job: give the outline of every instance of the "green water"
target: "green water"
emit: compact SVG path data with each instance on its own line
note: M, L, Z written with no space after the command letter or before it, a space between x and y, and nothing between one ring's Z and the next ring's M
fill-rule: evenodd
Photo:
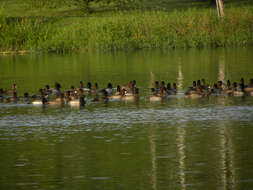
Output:
M224 80L239 81L242 76L247 81L253 77L253 48L245 49L187 50L167 51L142 51L123 53L93 53L66 55L29 55L0 57L0 87L8 89L14 81L18 86L18 94L26 92L34 93L48 83L52 87L55 81L59 81L66 90L72 85L78 86L80 80L93 82L98 82L101 88L106 86L108 82L112 82L114 86L126 84L127 81L135 79L141 93L141 98L139 102L122 102L114 101L107 104L94 103L88 99L86 107L82 108L58 107L43 107L20 104L0 104L0 189L134 189L194 189L253 189L253 97L227 97L223 96L198 99L188 99L183 96L184 89L191 85L193 80L204 78L211 84L218 80ZM144 99L148 95L147 88L152 86L155 80L163 80L167 82L176 82L179 87L179 95L171 97L167 102L148 102Z

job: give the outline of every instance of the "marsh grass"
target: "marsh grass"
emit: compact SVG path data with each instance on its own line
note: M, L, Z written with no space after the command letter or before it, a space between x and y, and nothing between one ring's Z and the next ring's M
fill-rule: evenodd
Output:
M238 8L231 7L226 9L226 15L224 19L218 20L215 9L191 9L183 11L175 11L171 12L159 11L124 11L112 13L111 15L104 17L66 18L54 17L26 18L12 19L2 16L0 19L0 51L14 51L23 50L53 52L68 52L88 50L100 50L104 51L113 50L141 49L146 48L191 48L214 47L243 47L253 44L253 7L246 6Z

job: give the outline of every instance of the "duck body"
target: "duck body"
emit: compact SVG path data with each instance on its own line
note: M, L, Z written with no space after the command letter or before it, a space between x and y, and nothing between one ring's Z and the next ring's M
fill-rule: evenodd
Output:
M55 100L51 101L48 102L49 105L64 105L65 103L63 96L62 98L56 98Z
M251 91L246 93L248 94L246 95L253 96L253 91Z
M248 93L249 92L253 92L253 87L246 87L245 89L244 87L244 91Z
M68 101L68 105L72 107L80 106L84 106L86 103L85 99L83 98L85 97L81 97L78 99L76 99Z
M119 100L123 97L120 95L112 95L114 96L109 96L109 99L112 100Z
M25 104L31 104L31 101L29 97L23 97L19 99L21 100L20 101Z
M201 98L203 97L203 95L196 93L194 94L189 94L185 96L188 98L194 99Z
M36 105L43 105L43 104L42 100L34 100L34 102L33 100L31 104Z
M96 97L91 101L95 102L108 103L109 99L108 97Z
M191 89L189 90L185 93L185 96L188 98L196 99L194 98L202 98L203 97L203 93L199 93L197 90L193 90Z
M57 96L59 96L61 93L60 89L51 89L51 91L50 95Z
M68 103L68 105L73 106L80 106L80 102L79 99L74 99L76 100L70 100Z
M244 92L242 91L233 91L232 94L234 96L241 97L239 96L244 96Z
M47 99L45 98L40 98L42 99L35 100L30 103L33 105L43 105L47 104Z
M85 94L88 94L92 92L93 91L89 88L81 88Z
M221 94L224 95L230 95L234 92L232 90L226 89L228 90L223 90Z
M124 95L126 96L122 96L121 99L121 100L126 101L135 101L139 99L139 97L134 95Z
M154 95L149 97L146 99L152 102L155 102L162 101L166 99L166 97L162 96Z
M113 91L113 89L111 88L105 88L107 89L103 89L107 92L108 96L112 95Z
M176 95L177 94L177 90L171 89L170 90L166 90L167 95Z
M14 97L8 97L4 99L4 102L7 103L18 103L19 99L20 98Z

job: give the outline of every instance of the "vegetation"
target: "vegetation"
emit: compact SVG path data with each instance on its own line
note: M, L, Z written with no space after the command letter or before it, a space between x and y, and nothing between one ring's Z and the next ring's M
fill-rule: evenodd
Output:
M226 15L222 20L218 20L215 8L194 8L183 10L150 10L144 9L112 11L110 13L96 14L98 13L83 17L62 17L58 16L26 17L18 17L14 18L5 15L4 9L0 10L0 51L4 52L15 51L34 51L57 52L68 52L84 50L119 50L149 48L189 48L212 47L224 47L247 46L253 44L253 6L242 6L238 7L226 7Z

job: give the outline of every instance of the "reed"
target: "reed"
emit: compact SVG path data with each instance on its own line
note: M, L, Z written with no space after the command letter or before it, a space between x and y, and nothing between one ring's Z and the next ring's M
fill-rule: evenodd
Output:
M9 18L2 16L0 18L0 51L14 51L23 50L53 52L69 52L87 50L100 50L104 51L113 50L141 49L146 48L192 48L215 47L243 47L253 45L253 7L246 6L238 8L234 7L226 8L226 13L224 19L218 20L215 8L196 9L192 9L181 11L174 11L170 12L166 11L122 11L113 13L109 16L99 17L100 16L77 18L46 17L34 18L29 17L21 18Z

